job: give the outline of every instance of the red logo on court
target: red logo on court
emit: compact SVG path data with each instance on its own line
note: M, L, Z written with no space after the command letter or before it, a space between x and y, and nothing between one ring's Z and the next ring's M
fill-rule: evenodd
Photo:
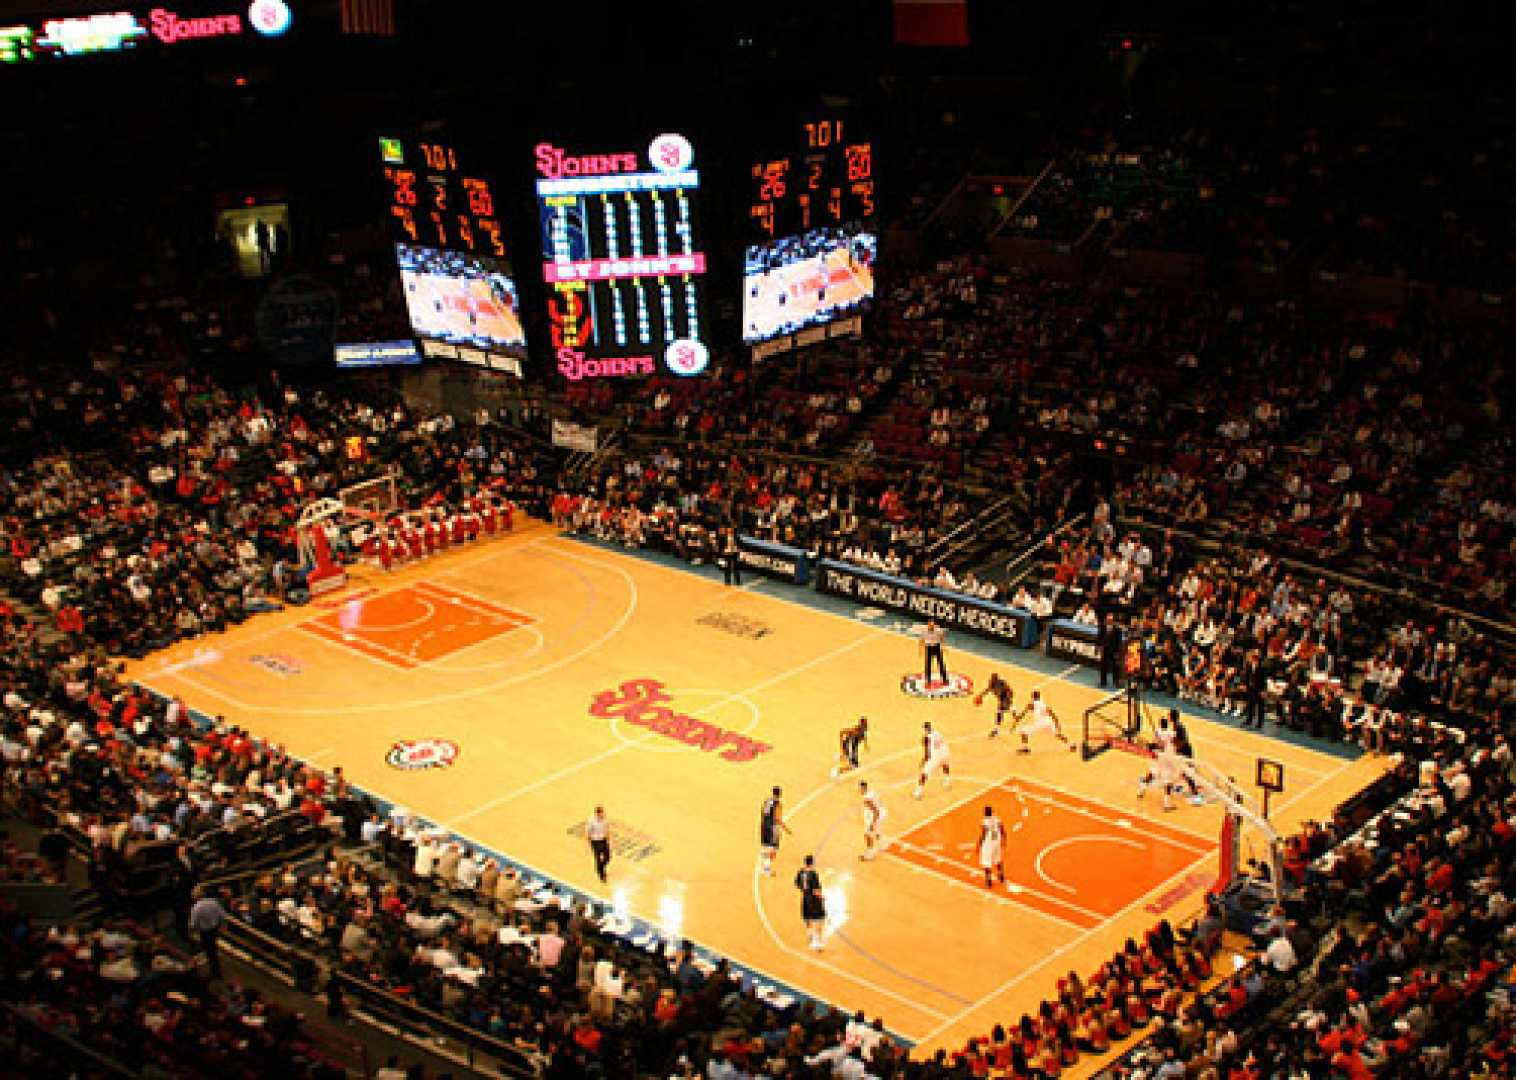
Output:
M722 759L736 763L748 762L771 749L770 745L750 739L742 734L674 711L663 704L672 700L659 680L643 678L624 681L617 690L601 692L592 698L588 711L591 716L606 719L622 718L631 724L644 727L654 733L709 753L720 750Z
M431 738L397 741L391 748L386 756L386 763L395 768L410 771L437 768L445 768L453 764L459 752L458 744L450 740Z
M950 673L946 681L935 679L928 681L920 674L911 673L901 677L901 691L911 696L934 699L968 696L972 691L973 685L970 677L957 673Z

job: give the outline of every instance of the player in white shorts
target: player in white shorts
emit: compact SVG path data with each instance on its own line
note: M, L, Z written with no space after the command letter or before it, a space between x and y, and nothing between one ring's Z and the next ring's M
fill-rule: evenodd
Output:
M886 813L878 794L870 789L867 781L860 781L859 786L862 802L864 833L864 851L859 855L862 860L871 860L876 857L880 845L882 830L882 822Z
M984 873L986 888L993 888L992 870L998 874L998 880L1002 883L1006 881L1003 865L1004 826L991 806L986 806L981 824L981 832L978 845L979 864Z
M944 789L950 789L950 758L947 740L940 732L934 730L930 722L924 722L923 747L923 760L917 785L912 796L917 799L921 798L928 779L937 769L941 769Z
M1033 690L1027 707L1017 713L1016 720L1021 738L1021 745L1018 749L1018 753L1030 753L1029 735L1050 731L1071 750L1078 749L1063 733L1057 716L1040 696L1040 691ZM1024 727L1019 726L1029 714L1032 721Z
M1148 786L1155 783L1160 786L1163 798L1163 810L1170 811L1176 808L1171 796L1180 786L1181 780L1189 780L1181 773L1178 732L1168 718L1160 718L1156 733L1155 755L1148 771L1139 781L1138 797L1145 795ZM1192 802L1204 802L1197 792L1192 798Z

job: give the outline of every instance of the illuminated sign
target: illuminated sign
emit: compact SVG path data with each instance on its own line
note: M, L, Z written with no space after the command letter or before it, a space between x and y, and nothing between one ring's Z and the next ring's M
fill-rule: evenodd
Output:
M174 12L155 7L148 13L152 35L165 44L173 44L181 41L229 36L242 33L242 22L239 16L233 14L191 18L182 18Z
M43 25L43 35L36 40L37 51L45 55L76 56L119 51L135 47L139 40L148 36L148 29L130 12L110 12L75 18L49 19Z
M34 32L27 26L0 27L0 63L13 64L32 60L34 56Z
M619 357L587 358L582 352L567 346L557 348L557 368L564 377L574 382L586 378L633 375L650 375L656 372L656 364L652 355Z
M704 342L702 291L707 268L696 212L701 181L693 143L681 134L663 133L651 138L645 152L573 153L548 141L534 145L534 159L549 327L558 368L566 379L653 374L660 370L679 375L694 375L707 370L711 356Z
M634 153L625 153L573 156L549 143L540 143L534 149L537 171L546 178L557 179L566 176L595 175L636 172L639 164L638 155Z
M283 35L289 28L292 22L292 12L284 0L254 0L248 10L248 20L256 32L267 37L275 37Z
M414 342L407 340L364 343L338 343L334 345L334 355L336 366L340 368L351 368L396 365L412 365L421 363L421 357Z
M525 376L520 359L497 352L439 341L423 339L420 343L423 356L455 360L521 378Z
M86 16L48 19L37 29L29 25L0 26L0 64L18 64L32 61L39 57L72 57L115 52L136 48L139 42L154 41L168 46L190 41L243 37L248 26L265 38L282 36L292 24L292 12L285 0L251 0L245 16L235 13L186 17L166 7L153 7L142 17L127 11L104 12Z

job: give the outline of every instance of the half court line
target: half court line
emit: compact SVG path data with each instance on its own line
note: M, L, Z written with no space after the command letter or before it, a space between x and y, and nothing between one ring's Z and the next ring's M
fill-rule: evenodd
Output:
M636 747L653 738L652 734L646 734L630 742L624 742L548 774L533 782L505 793L441 824L445 829L479 816L503 805ZM741 691L733 692L715 702L688 714L696 717L752 695L820 665L873 640L872 636L865 635L817 656L806 662L773 675Z

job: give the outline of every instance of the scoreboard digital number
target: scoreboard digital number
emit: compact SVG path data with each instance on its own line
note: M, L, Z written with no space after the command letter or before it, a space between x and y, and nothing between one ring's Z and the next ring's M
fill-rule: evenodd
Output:
M699 375L709 367L702 294L706 263L698 221L699 176L693 144L682 135L669 133L655 136L642 151L620 149L606 153L574 153L546 141L533 148L551 346L559 371L570 380L604 376L649 375L662 371L681 376Z
M444 141L420 141L408 146L401 139L381 138L383 174L389 188L389 213L396 242L474 253L500 259L507 257L491 184L481 176L469 174L460 167L456 148Z
M743 337L761 355L861 331L861 314L874 300L877 245L873 143L849 120L833 118L804 121L791 138L791 151L751 162L747 243L744 260Z
M412 329L425 355L457 360L520 376L526 341L517 286L507 258L507 251L492 184L481 172L467 167L452 142L439 139L408 140L384 137L380 145L388 217Z
M868 138L856 138L845 120L839 119L803 121L800 145L791 154L754 161L750 169L751 200L748 213L754 243L804 232L818 226L873 222L875 214L873 143Z

